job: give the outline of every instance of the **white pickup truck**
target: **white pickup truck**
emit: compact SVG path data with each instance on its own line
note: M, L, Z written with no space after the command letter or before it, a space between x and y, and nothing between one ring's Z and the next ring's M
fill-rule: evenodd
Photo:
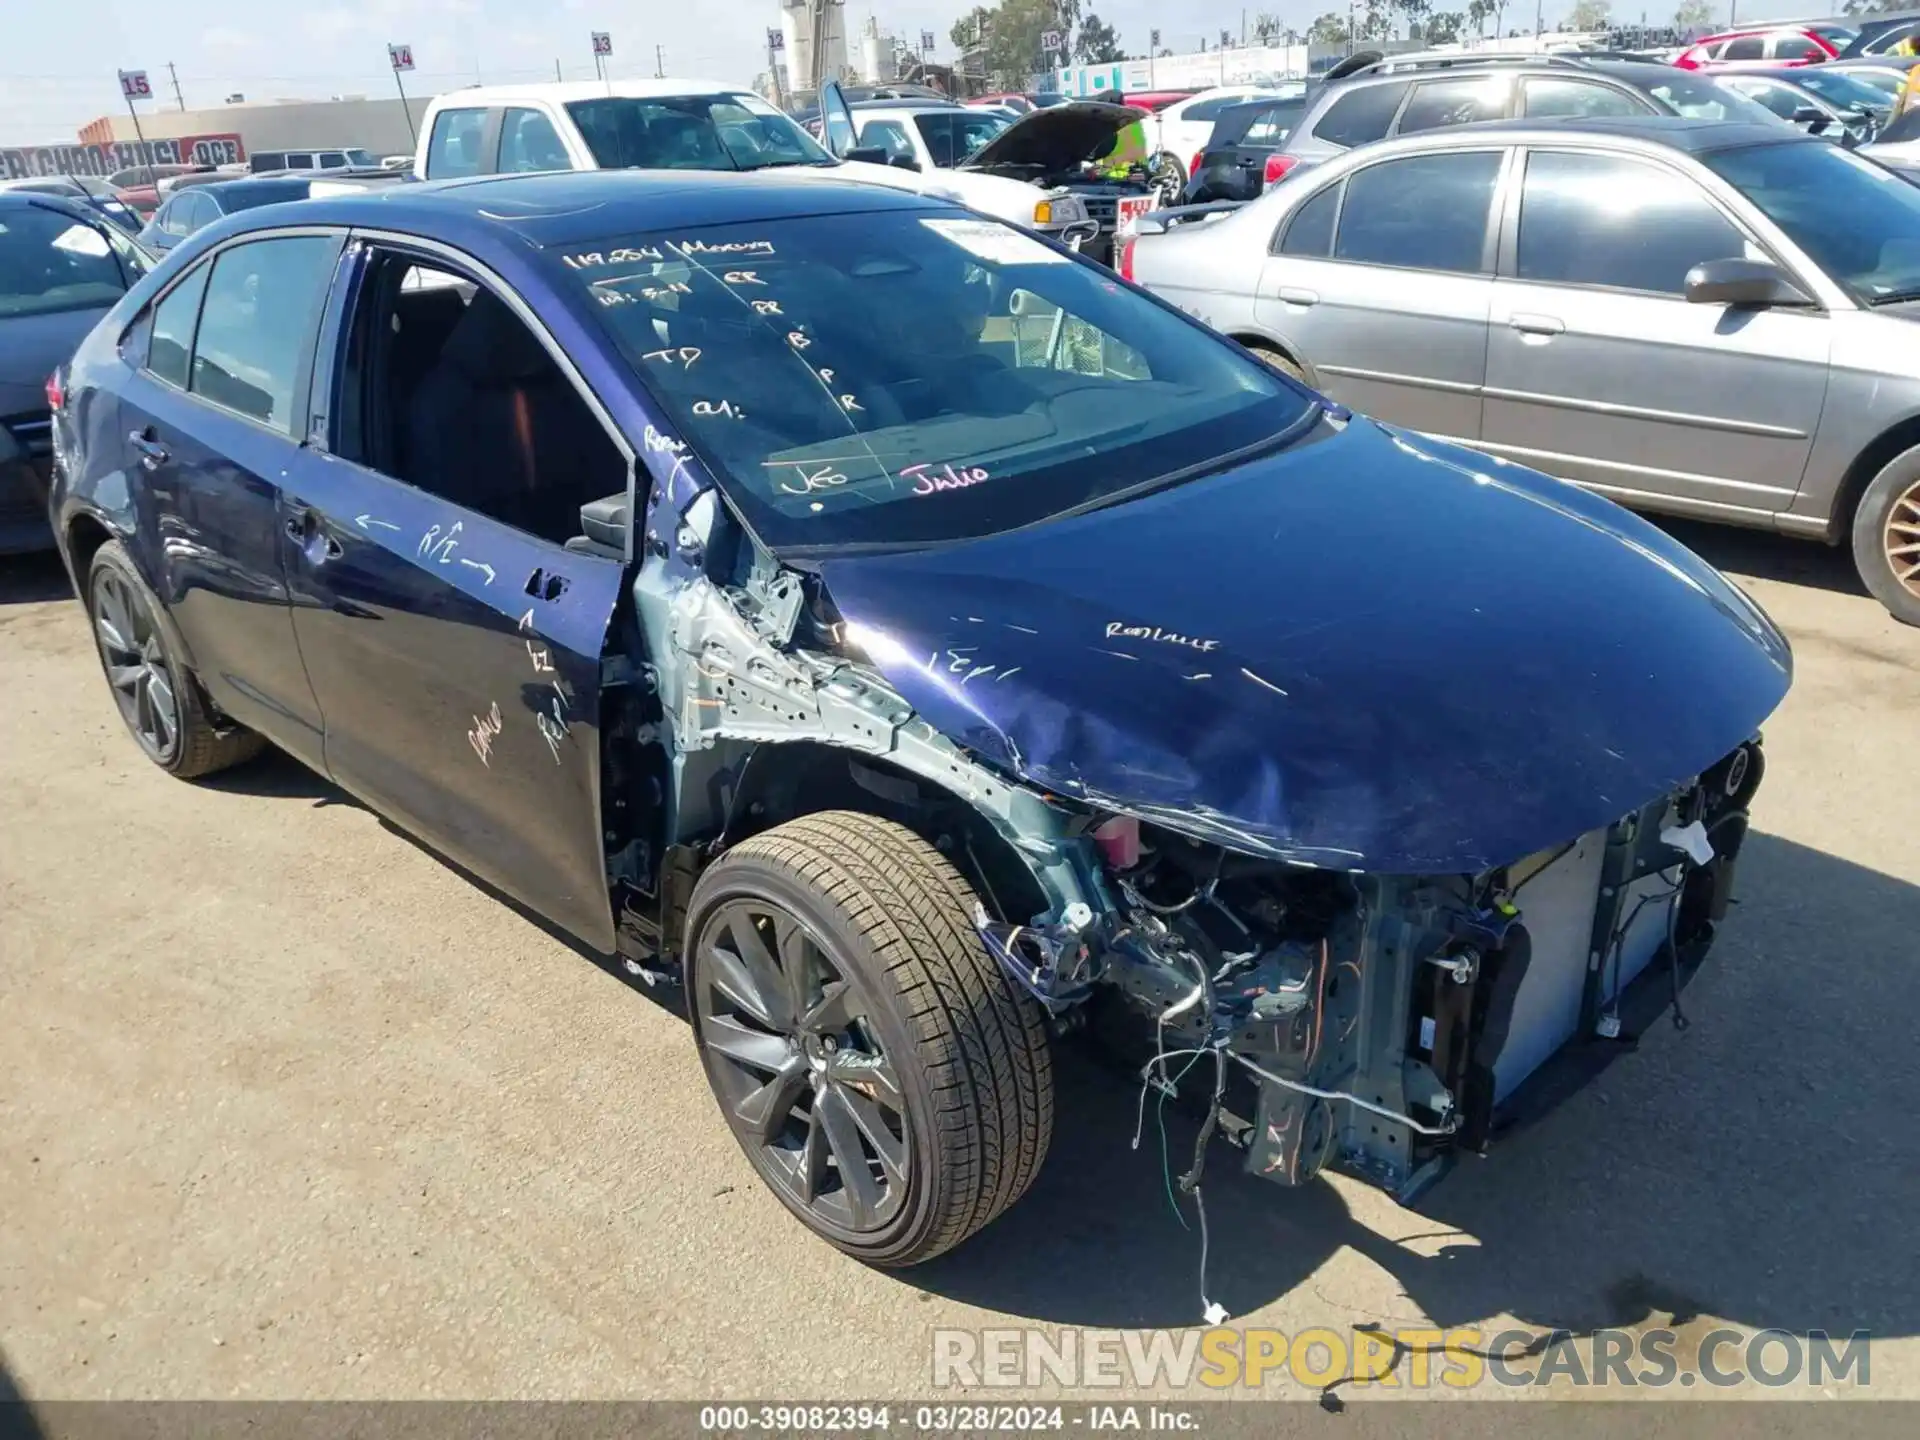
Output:
M940 196L1012 223L1070 242L1095 234L1084 201L1070 193L999 175L951 170L920 171L886 163L883 152L858 150L851 115L836 85L825 86L822 97L823 148L793 119L755 94L725 84L682 79L642 79L469 88L441 95L432 102L422 122L413 174L428 180L502 173L625 168L716 170L750 170L774 167Z

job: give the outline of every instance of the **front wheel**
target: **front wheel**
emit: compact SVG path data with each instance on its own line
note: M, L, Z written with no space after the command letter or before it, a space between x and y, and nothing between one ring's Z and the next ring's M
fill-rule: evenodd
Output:
M685 957L690 1008L706 1075L730 1127L758 1173L787 1208L827 1242L869 1263L905 1267L960 1244L1003 1212L1033 1183L1050 1139L1054 1103L1050 1058L1039 1006L1014 988L987 953L973 926L974 891L935 847L900 825L855 812L825 812L789 822L735 846L701 876L689 908Z
M1920 445L1893 458L1868 486L1855 513L1851 538L1855 564L1867 588L1897 620L1920 627Z
M1188 176L1180 160L1168 152L1159 152L1149 159L1147 167L1148 176L1162 206L1173 206L1179 203L1180 197L1187 183Z

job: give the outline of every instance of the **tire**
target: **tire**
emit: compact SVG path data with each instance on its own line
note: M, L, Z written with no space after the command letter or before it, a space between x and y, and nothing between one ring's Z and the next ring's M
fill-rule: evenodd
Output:
M1002 974L973 929L974 891L935 847L901 825L856 812L825 812L794 820L738 844L701 875L689 907L685 951L688 1002L707 1079L733 1132L764 1182L813 1233L865 1263L899 1267L920 1263L959 1245L998 1217L1028 1189L1040 1169L1051 1136L1054 1102L1051 1062L1041 1010ZM824 1038L794 1018L836 1006L859 1016ZM834 1116L858 1119L857 1168L841 1165ZM819 980L798 987L790 989L795 972ZM841 1178L863 1172L864 1186Z
M1920 445L1899 454L1883 468L1866 489L1855 512L1852 528L1852 549L1856 568L1869 591L1898 621L1920 627Z
M230 724L216 724L195 677L175 654L159 621L162 608L118 541L108 541L94 553L87 573L86 609L104 675L130 733L151 761L179 779L197 779L259 755L266 743L258 734Z
M1276 349L1269 346L1249 341L1245 347L1263 363L1309 388L1314 388L1300 366Z

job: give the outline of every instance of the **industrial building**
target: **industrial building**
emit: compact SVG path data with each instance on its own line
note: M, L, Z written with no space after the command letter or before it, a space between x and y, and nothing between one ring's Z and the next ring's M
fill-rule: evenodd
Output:
M289 100L235 104L192 110L156 109L140 116L138 134L148 142L209 134L238 134L248 154L258 150L363 148L377 155L409 153L415 149L414 133L433 96L409 96L405 111L399 98L379 99L351 96L325 100ZM135 121L128 114L105 115L82 128L79 139L86 145L108 145L136 141Z

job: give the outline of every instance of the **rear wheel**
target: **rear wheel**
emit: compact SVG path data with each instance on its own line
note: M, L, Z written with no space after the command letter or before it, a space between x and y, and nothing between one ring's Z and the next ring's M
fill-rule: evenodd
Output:
M1852 531L1852 547L1856 566L1869 591L1900 621L1920 627L1920 445L1895 457L1869 484L1856 511Z
M1258 342L1245 342L1248 350L1258 359L1270 367L1311 388L1311 383L1300 366L1275 348Z
M1013 987L985 951L973 927L974 894L963 878L933 846L900 825L854 812L826 812L790 822L737 845L702 875L689 910L685 953L691 1010L704 1068L730 1127L764 1182L815 1233L860 1260L896 1267L921 1262L961 1243L1006 1210L1032 1184L1051 1136L1053 1093L1049 1053L1039 1007Z
M210 774L258 754L265 744L258 735L235 726L216 726L191 674L171 650L159 621L160 606L117 541L108 541L95 552L88 571L87 608L102 667L126 727L149 759L176 777L190 779Z
M1161 205L1172 206L1178 203L1187 182L1188 176L1183 164L1178 158L1167 152L1161 151L1151 157L1146 168L1149 179L1157 194Z

